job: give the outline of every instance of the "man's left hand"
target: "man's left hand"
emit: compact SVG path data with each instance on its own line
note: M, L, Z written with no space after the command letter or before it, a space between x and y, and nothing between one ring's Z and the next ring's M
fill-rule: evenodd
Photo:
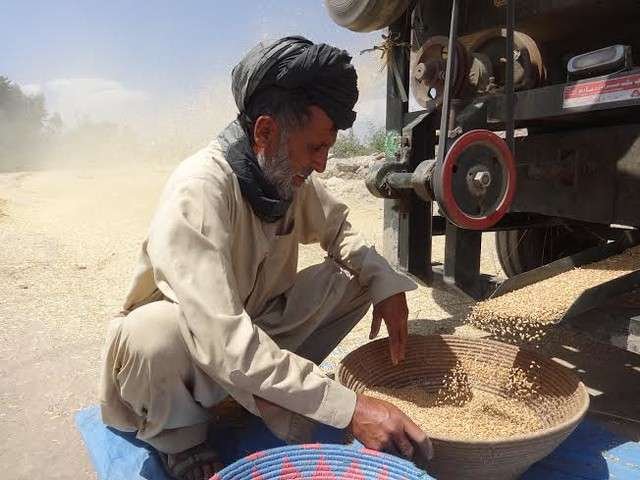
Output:
M408 328L407 322L408 318L408 310L405 293L401 292L390 297L374 305L370 339L376 338L380 330L382 319L385 322L390 339L390 353L392 362L395 365L400 361L404 360Z

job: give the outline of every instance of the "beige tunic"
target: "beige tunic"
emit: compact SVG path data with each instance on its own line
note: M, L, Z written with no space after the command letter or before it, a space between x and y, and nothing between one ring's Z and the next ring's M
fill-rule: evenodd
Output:
M159 293L180 305L179 328L195 364L250 411L257 414L253 396L258 396L292 411L326 424L341 428L349 425L355 405L355 394L329 378L312 362L280 347L251 319L261 312L269 301L291 288L296 277L299 244L319 243L329 256L354 274L360 283L367 287L374 304L394 294L415 288L415 284L406 277L394 271L385 260L354 231L347 219L348 208L329 194L318 180L311 177L299 190L285 218L274 225L261 222L241 195L239 184L216 142L181 163L169 179L150 227L124 308L126 312L158 298ZM322 302L313 292L309 290L309 302Z

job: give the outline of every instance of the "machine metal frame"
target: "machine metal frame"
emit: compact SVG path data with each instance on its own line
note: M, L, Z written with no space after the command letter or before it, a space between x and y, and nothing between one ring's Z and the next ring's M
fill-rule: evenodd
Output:
M401 153L387 179L390 194L384 205L384 254L393 263L431 285L440 279L474 299L486 298L499 286L494 279L480 273L480 256L482 232L572 224L593 224L594 229L600 228L603 238L616 239L621 234L614 224L640 226L640 97L616 101L571 106L566 103L567 91L600 82L640 81L640 69L625 71L569 83L563 82L528 90L514 91L513 76L514 56L504 53L507 60L504 91L474 98L462 111L452 93L453 54L447 57L445 86L441 109L408 112L410 61L408 49L394 45L389 54L386 125L388 131L401 133ZM483 230L463 229L434 212L433 202L426 200L417 187L427 180L416 181L420 165L435 155L435 165L441 164L455 137L477 128L504 132L504 137L515 157L518 171L518 192L509 213L496 224ZM504 8L507 52L513 52L516 20L545 15L544 6L550 2L504 0L498 5ZM469 19L469 1L451 0L448 52L453 52L463 14ZM396 45L411 44L413 28L411 8L390 27L389 37L396 39ZM432 264L432 236L445 234L445 260L442 266ZM528 128L530 133L525 139L515 139L515 128ZM577 8L584 2L565 0L566 7ZM439 25L432 30L442 35L443 26ZM634 280L627 283L630 289L636 284Z

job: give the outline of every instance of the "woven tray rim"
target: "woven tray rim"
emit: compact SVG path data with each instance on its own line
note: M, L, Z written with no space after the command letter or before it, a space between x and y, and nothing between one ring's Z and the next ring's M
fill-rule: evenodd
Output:
M384 452L380 452L357 446L337 444L316 444L288 445L267 449L249 454L228 465L214 475L211 480L230 478L243 478L245 471L251 473L253 468L263 463L279 462L291 455L296 455L298 461L301 457L308 462L316 461L322 456L328 466L333 466L332 460L337 456L346 461L358 460L367 464L374 464L381 469L386 467L390 478L409 478L416 479L427 478L427 473L422 470L409 461ZM260 475L266 479L279 477L280 469L271 468L265 472L260 471ZM293 467L302 466L292 462ZM302 467L310 466L305 463ZM270 475L277 472L277 475Z

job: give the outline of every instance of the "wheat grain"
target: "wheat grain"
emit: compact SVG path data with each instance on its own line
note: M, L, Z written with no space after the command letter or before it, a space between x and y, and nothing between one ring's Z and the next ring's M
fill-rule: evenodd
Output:
M453 369L443 377L441 387L436 390L419 385L395 389L383 387L371 387L365 391L366 394L392 403L405 413L428 434L463 440L488 440L503 439L522 434L527 434L543 428L547 425L542 419L526 402L540 396L537 380L539 365L532 361L526 370L518 367L509 368L489 363L472 358L463 358L457 362ZM477 385L491 385L500 395L479 389Z
M559 321L583 292L588 289L640 269L640 246L636 246L620 254L601 261L574 269L501 296L480 302L473 306L467 320L471 324L494 335L498 338L520 342L534 344L543 339L553 325Z

